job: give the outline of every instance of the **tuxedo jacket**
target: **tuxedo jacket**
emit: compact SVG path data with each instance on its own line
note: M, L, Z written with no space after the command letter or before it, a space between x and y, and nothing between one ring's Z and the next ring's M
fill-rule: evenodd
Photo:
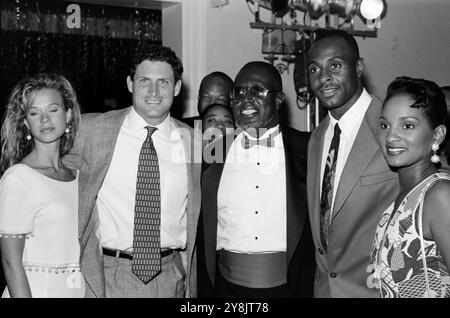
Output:
M306 184L306 174L307 146L309 133L301 132L291 128L280 126L283 139L286 169L286 200L287 218L286 222L287 232L287 276L288 286L292 297L312 297L314 266L314 249L311 235L307 209ZM207 273L208 285L214 290L216 274L216 253L218 217L217 212L217 196L224 163L214 162L205 169L202 175L202 219L200 223L202 227L200 233L204 236L200 239L204 250L198 253L204 258L199 261L204 267ZM227 154L231 142L225 150Z
M307 179L309 211L313 237L316 248L316 267L314 290L314 297L378 297L380 292L375 289L369 289L366 282L371 274L372 270L369 265L369 256L377 225L382 212L394 201L398 193L398 176L389 167L383 156L382 151L377 139L379 128L379 118L381 110L381 102L373 98L362 122L342 173L335 197L328 237L328 253L324 253L320 238L320 197L321 193L320 182L321 161L325 135L330 119L328 115L312 133L309 143L308 152L308 175Z
M118 135L123 122L131 107L100 114L83 114L74 145L69 154L64 157L65 163L80 170L79 177L79 225L80 261L81 270L86 280L86 297L105 297L105 290L104 275L101 246L96 233L98 229L98 213L96 205L97 196L110 165ZM193 129L171 117L174 124L181 129L183 143L187 161L188 187L188 198L186 215L187 223L187 242L186 249L181 254L186 273L186 297L196 297L196 253L195 242L200 206L200 188L201 158L192 158L201 152L201 142L194 142Z

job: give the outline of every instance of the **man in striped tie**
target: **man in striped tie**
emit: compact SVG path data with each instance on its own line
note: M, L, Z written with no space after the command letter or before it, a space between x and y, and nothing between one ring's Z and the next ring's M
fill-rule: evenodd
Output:
M84 114L72 153L66 159L80 170L80 202L79 209L80 219L81 268L87 283L86 297L196 297L196 267L195 238L200 207L200 180L201 160L193 161L197 151L201 153L201 139L197 144L193 139L193 129L170 116L170 112L174 99L181 91L183 66L180 60L170 48L144 44L137 51L132 61L129 74L126 80L128 89L132 95L132 106L124 109L112 111L102 114Z
M371 274L369 255L376 227L382 212L388 207L395 198L398 188L398 179L396 174L391 171L384 158L376 136L379 129L379 117L381 109L381 102L366 91L362 83L362 76L364 69L364 61L360 56L356 40L346 32L341 30L330 30L318 35L308 52L308 76L313 93L328 114L311 135L308 150L308 203L314 241L316 248L316 261L317 267L314 290L314 297L378 297L377 290L367 288L366 280Z

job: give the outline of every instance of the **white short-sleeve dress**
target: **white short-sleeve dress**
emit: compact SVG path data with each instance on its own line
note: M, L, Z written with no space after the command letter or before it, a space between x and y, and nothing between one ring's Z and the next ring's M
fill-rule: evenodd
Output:
M84 279L80 271L79 261L80 249L78 239L78 175L73 181L65 182L54 180L44 175L24 164L16 164L5 172L0 181L0 238L5 239L12 239L22 236L26 237L23 255L23 263L33 297L50 298L62 297L66 298L79 297L84 297ZM1 297L9 297L8 287Z

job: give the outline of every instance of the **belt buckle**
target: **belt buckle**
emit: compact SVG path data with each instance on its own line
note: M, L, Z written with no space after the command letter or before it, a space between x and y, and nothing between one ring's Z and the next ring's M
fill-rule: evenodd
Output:
M116 258L120 258L120 255L121 251L120 250L116 250L116 255L115 256Z

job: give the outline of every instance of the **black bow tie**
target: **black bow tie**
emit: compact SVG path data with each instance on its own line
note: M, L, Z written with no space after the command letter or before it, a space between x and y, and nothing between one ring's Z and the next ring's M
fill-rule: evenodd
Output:
M256 145L258 145L268 147L274 147L274 137L279 133L279 129L266 138L262 139L250 139L245 133L242 139L242 146L244 149L248 149Z

